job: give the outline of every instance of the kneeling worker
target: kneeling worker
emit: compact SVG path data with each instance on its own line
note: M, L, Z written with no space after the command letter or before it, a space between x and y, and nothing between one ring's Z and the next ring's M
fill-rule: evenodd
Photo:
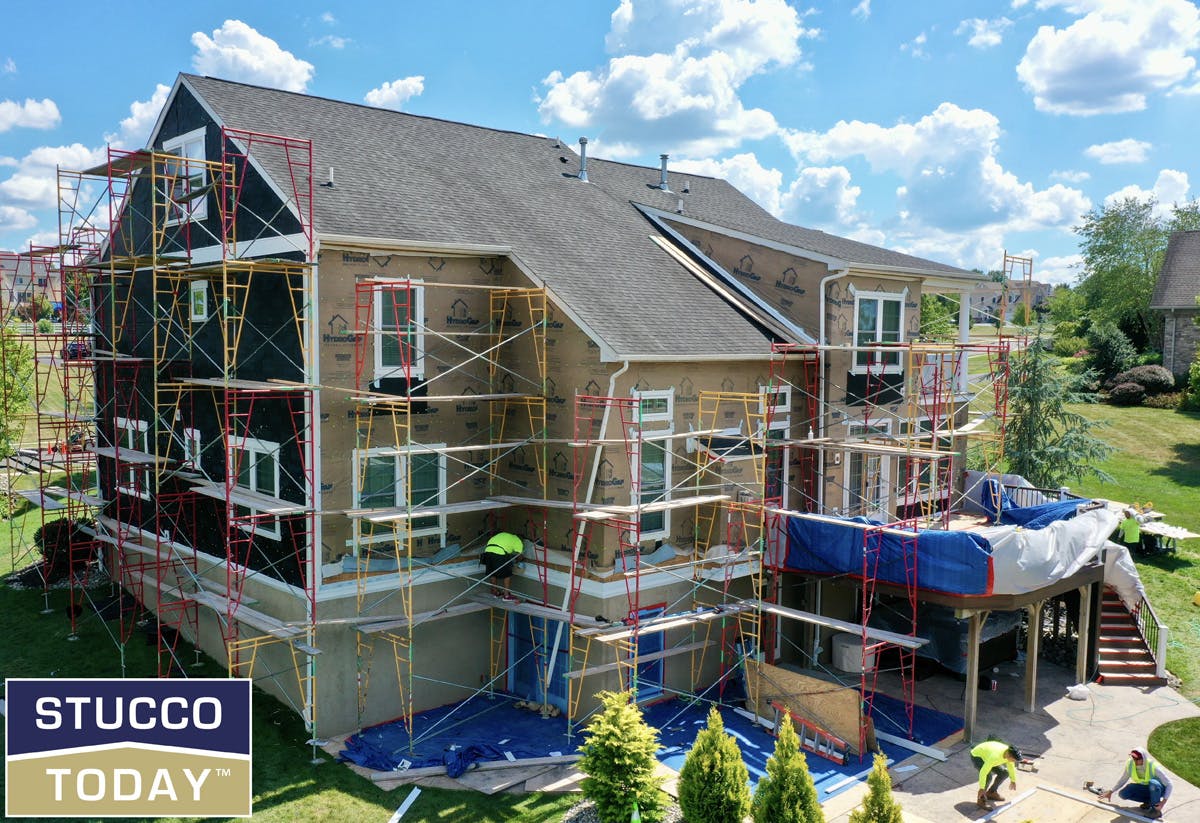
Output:
M970 752L973 764L979 769L979 783L977 797L977 806L984 809L991 809L991 804L987 801L1003 801L1004 797L1000 795L998 790L1006 775L1010 778L1010 790L1016 790L1016 764L1020 761L1021 755L1020 751L1007 743L996 740L987 740L975 746Z
M491 583L491 594L511 601L516 599L508 590L512 575L512 570L523 551L523 540L516 535L506 532L500 532L493 536L488 542L481 556L481 561L484 566Z
M1166 773L1144 748L1135 748L1130 752L1129 759L1118 782L1108 791L1099 796L1109 801L1114 791L1118 791L1120 798L1140 803L1140 809L1145 812L1147 817L1156 819L1161 817L1163 808L1172 791L1172 782Z

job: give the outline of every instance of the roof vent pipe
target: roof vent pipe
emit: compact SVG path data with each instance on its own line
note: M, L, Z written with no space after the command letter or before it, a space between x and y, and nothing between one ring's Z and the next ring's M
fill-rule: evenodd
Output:
M660 157L661 164L660 169L660 181L658 188L663 191L670 191L668 183L668 154L661 154Z
M580 168L578 178L583 182L588 182L587 167L587 156L586 151L588 140L586 137L579 137L580 155Z

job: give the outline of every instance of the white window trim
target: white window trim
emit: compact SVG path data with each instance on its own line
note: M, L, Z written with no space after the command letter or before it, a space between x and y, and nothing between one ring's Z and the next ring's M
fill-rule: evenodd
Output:
M949 487L943 488L940 494L934 495L932 489L921 491L913 488L914 482L919 482L919 478L914 478L910 481L905 463L908 458L901 458L898 467L898 472L902 474L898 479L898 486L905 488L905 496L914 495L917 501L927 503L935 498L948 498L949 492ZM909 436L912 431L912 426L916 426L920 434L933 434L921 429L920 425L930 420L929 416L922 416L918 418L902 421L900 429L903 436ZM935 448L941 451L949 451L951 447L952 435L948 432L943 432L930 439L930 448ZM935 441L943 439L945 448L940 444Z
M278 498L280 486L280 444L248 437L242 438L231 435L228 459L228 470L232 471L234 467L242 464L235 461L234 450L273 455L275 494L267 496ZM281 529L279 517L260 519L248 524L238 524L243 531L277 540L281 540ZM257 463L251 463L250 488L242 487L240 483L240 474L235 480L235 488L242 488L248 491L255 491L257 476ZM258 514L257 510L252 507L238 505L254 514Z
M201 433L197 428L185 427L182 432L183 454L184 464L192 467L199 471L201 467L202 441Z
M196 158L188 158L180 152L180 156L194 164L200 164L201 181L200 189L209 184L208 178L206 146L206 127L201 127L192 131L163 141L162 153L175 153L190 143L199 142L201 147L201 155ZM176 216L176 208L172 206L171 216L165 221L166 225L177 225L185 222L200 221L207 218L207 194L189 201L178 209L180 216Z
M638 411L641 424L640 434L674 434L674 388L666 390L633 391L633 397L639 401ZM655 441L663 450L664 466L663 493L660 499L664 501L670 501L672 489L672 465L673 449L670 440ZM639 531L639 538L643 541L665 539L669 538L671 530L671 509L662 510L663 524L661 529ZM647 399L667 399L667 408L665 412L642 415L640 405L641 401ZM642 445L638 429L634 428L629 434L634 442L634 464L640 473ZM636 505L640 503L641 489L639 484L637 499L631 499L631 504Z
M889 519L895 490L892 476L895 460L891 455L879 454L881 471L882 503L883 515ZM843 514L851 511L851 492L850 485L851 465L854 454L861 454L865 460L869 453L847 451L842 453L843 473ZM869 436L864 430L854 435L854 428L865 429L864 424L854 421L846 421L847 439L864 440ZM882 432L871 432L876 435L890 435L892 428L891 420L884 419L871 424L871 429L882 429ZM854 501L856 510L863 505L863 501Z
M395 458L394 478L395 482L395 499L399 501L404 493L405 475L408 470L409 453L430 454L430 450L444 448L447 444L420 444L420 449L382 447L353 450L353 466L356 473L352 491L352 504L354 508L361 508L361 482L363 469L362 462L370 457L389 456ZM438 498L432 505L445 506L447 501L447 462L445 453L437 453L438 465ZM411 537L439 536L444 542L446 530L446 513L431 514L420 517L437 517L436 525L411 531ZM387 533L370 535L361 534L363 520L359 519L354 536L354 544L394 543L395 535Z
M149 426L148 421L121 417L115 417L115 423L119 438L118 455L121 448L142 453L149 453L148 434ZM150 500L149 490L139 488L138 478L143 469L131 468L124 473L128 484L122 484L118 476L117 487L118 491L139 497L145 500ZM126 445L126 439L125 434L141 433L141 449Z
M413 316L411 320L414 326L414 355L411 367L411 378L416 379L424 379L425 339L423 324L424 320L424 288L420 281L405 281L401 280L396 283L411 283L408 287L413 295ZM383 332L383 294L391 290L384 288L372 289L373 332L374 336L373 345L374 352L375 380L404 378L403 368L399 366L385 366L383 362L382 336Z
M858 356L860 349L858 322L860 302L864 300L882 301L891 300L899 303L899 339L896 344L902 344L906 341L905 303L909 289L905 288L902 292L874 292L854 291L855 298L852 318L853 338L853 352L851 362L853 374L867 374L868 366L858 364ZM902 353L898 349L897 354L898 364L882 366L882 372L878 371L878 367L871 368L875 373L898 374L903 372L904 360ZM873 350L868 353L871 358L882 357L882 350ZM883 314L881 306L877 314L877 324L882 323ZM872 344L860 344L864 346Z
M202 322L208 319L208 280L197 280L191 282L189 288L189 313L190 319L194 322ZM198 294L202 294L203 298L202 307L200 311L196 311L196 298Z

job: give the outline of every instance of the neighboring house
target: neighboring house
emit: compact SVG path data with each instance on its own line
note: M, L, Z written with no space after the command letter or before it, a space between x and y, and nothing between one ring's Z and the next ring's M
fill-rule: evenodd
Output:
M964 322L981 274L781 222L722 179L585 158L555 138L501 131L190 75L180 75L155 126L149 152L117 153L106 168L130 181L123 230L100 253L111 268L95 282L99 341L96 373L102 506L98 534L114 574L160 617L160 649L170 672L179 636L193 640L287 700L324 733L336 733L470 696L489 683L582 716L596 690L621 686L633 649L653 661L637 669L640 696L686 691L728 667L707 641L687 645L666 631L617 643L617 663L577 668L597 619L647 621L684 603L718 604L781 594L765 590L761 554L778 548L785 527L760 520L767 508L897 519L950 506L965 444L942 435L947 419L966 424L966 350L917 346L922 293L960 294ZM514 583L525 603L508 606L481 599L479 550L502 527L534 541ZM853 621L858 595L830 590L814 608ZM758 617L742 615L741 637L775 647Z
M52 257L46 255L36 256L25 253L14 253L0 252L0 298L3 302L3 310L6 316L13 311L19 311L19 307L40 298L46 299L54 309L59 308L59 274L51 266Z
M1024 304L1026 291L1029 291L1029 303L1031 310L1043 304L1049 297L1053 290L1051 285L1034 281L1027 287L1023 281L1013 280L1006 284L996 282L989 279L978 284L976 288L971 294L971 309L973 322L995 323L1003 315L1005 322L1012 322L1018 307Z
M1196 356L1200 335L1200 327L1196 322L1200 315L1197 299L1200 294L1200 231L1184 231L1171 234L1150 305L1150 309L1162 312L1164 320L1163 337L1163 365L1178 377L1186 375Z

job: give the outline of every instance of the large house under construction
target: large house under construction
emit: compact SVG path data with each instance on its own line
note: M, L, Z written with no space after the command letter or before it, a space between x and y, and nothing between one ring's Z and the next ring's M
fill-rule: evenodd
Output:
M600 689L634 688L640 700L687 693L718 699L735 680L749 708L766 717L779 699L811 718L813 728L859 753L870 743L858 690L870 701L881 659L895 660L910 708L919 606L930 602L960 610L975 669L987 611L1032 609L1065 592L1083 591L1079 635L1090 637L1104 569L1093 559L1035 586L1003 591L990 544L954 541L954 513L978 490L964 481L967 455L975 468L999 465L1006 408L1009 342L967 338L976 273L778 221L724 180L654 168L598 160L556 139L472 126L185 74L178 78L144 151L111 150L103 167L60 175L64 233L58 250L67 320L53 356L62 360L66 425L95 420L96 446L62 453L66 468L95 468L95 485L42 494L82 528L71 551L98 557L124 592L121 640L147 612L155 614L162 674L182 673L193 643L288 702L324 737L498 691L562 712L567 733L590 713ZM508 600L490 596L478 555L498 530L518 533L527 545ZM959 302L957 340L926 340L920 327L921 298L947 294ZM842 695L811 673L847 650L856 658ZM903 619L887 628L871 616L879 604Z

